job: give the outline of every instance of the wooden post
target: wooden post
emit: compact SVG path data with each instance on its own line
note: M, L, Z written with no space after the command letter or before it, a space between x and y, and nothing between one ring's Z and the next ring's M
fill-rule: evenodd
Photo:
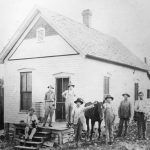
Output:
M4 129L6 138L6 140L9 140L9 123L5 123L4 125Z

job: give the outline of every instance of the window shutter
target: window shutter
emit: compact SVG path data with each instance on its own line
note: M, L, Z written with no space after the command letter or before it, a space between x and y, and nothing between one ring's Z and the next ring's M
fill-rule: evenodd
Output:
M135 100L138 100L138 96L139 88L139 84L137 83L135 83Z

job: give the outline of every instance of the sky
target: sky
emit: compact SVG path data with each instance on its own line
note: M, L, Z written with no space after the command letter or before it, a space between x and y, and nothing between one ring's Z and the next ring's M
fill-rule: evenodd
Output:
M82 22L82 18L81 14L84 9L90 9L92 12L92 27L102 32L110 35L117 38L120 41L130 50L142 60L146 57L150 60L150 14L150 0L0 0L0 21L1 19L0 28L0 52L11 38L14 33L15 33L19 26L35 6L39 6L61 14L79 22Z

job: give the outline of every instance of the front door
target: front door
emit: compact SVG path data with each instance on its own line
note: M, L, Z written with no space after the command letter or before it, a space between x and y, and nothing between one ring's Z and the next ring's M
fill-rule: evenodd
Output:
M69 82L69 78L56 78L56 120L63 121L65 120L65 100L62 96L62 94L66 89L67 91L67 87Z

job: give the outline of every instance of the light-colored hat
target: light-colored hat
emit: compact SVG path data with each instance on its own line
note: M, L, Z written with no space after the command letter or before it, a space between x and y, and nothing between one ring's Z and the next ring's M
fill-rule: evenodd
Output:
M46 88L53 89L55 88L51 85L50 85Z
M130 97L131 96L127 93L123 93L122 96L128 95L126 96Z
M68 85L68 87L73 86L74 88L75 85L70 81Z

